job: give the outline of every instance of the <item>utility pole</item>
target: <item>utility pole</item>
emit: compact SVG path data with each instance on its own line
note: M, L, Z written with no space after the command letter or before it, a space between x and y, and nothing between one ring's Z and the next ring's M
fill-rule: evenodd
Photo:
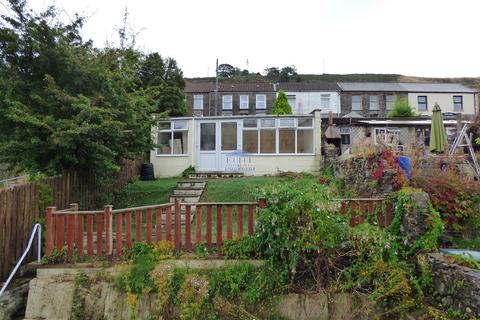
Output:
M215 81L214 98L214 104L215 110L214 114L216 117L217 113L217 109L218 93L218 57L216 60L216 64Z

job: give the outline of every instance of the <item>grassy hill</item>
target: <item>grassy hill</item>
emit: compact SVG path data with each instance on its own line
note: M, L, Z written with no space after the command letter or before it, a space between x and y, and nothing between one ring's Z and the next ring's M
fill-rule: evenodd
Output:
M337 82L429 82L452 83L459 83L472 88L480 88L480 77L439 78L419 77L394 74L299 74L290 81L314 81ZM246 76L239 76L231 78L219 78L220 81L270 81L267 77L257 74L253 74ZM215 81L215 77L206 77L204 78L188 78L189 81Z

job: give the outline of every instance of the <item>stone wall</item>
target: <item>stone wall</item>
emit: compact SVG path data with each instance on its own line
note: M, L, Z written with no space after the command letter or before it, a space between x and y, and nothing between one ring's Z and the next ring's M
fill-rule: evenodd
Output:
M393 191L393 187L392 183L396 175L396 172L388 169L385 170L383 176L377 181L373 180L373 170L371 170L368 158L362 155L353 155L345 159L339 159L334 165L334 175L338 178L344 181L346 186L360 197L381 197L390 193Z
M428 254L429 263L434 274L434 283L435 289L438 294L442 304L446 308L453 308L472 317L480 317L480 271L448 262L444 258L442 254L438 253Z
M344 115L354 111L365 117L386 117L390 110L386 110L386 95L394 95L400 99L407 98L407 93L391 92L341 92L341 114ZM362 98L362 110L352 110L352 95L360 95ZM370 110L369 108L371 95L374 96L378 96L378 110Z

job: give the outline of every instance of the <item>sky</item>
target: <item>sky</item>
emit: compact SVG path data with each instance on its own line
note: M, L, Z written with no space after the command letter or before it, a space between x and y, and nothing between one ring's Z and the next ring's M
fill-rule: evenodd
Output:
M128 9L130 29L137 34L137 47L147 52L159 52L162 56L175 57L186 77L214 76L216 59L242 69L248 68L251 72L262 72L267 67L281 67L294 64L300 74L339 73L394 73L415 76L438 77L480 77L479 51L480 45L477 36L480 1L476 0L278 0L156 0L28 0L29 5L36 10L44 9L53 3L62 10L65 20L77 12L88 18L83 34L85 38L92 39L97 46L103 46L107 42L118 42L116 28L122 25L123 13Z

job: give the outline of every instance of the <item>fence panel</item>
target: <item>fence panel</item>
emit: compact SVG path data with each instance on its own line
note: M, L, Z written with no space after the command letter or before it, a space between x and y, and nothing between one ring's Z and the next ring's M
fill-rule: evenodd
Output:
M7 188L0 189L0 282L6 277L20 257L25 247L34 224L45 217L45 213L39 211L39 203L43 200L40 191L40 185L48 185L52 190L53 201L43 205L50 205L60 209L67 208L70 203L77 202L80 208L85 209L94 208L96 194L114 190L126 184L134 177L139 175L140 169L144 159L122 160L119 174L115 181L110 186L100 187L95 186L95 176L93 172L86 173L74 171L65 173L61 175L27 183L14 185ZM63 224L59 220L58 241L62 240L69 226L74 225L80 230L81 226L77 216L77 221L73 223L67 219ZM87 216L87 232L90 236L93 244L93 217ZM57 241L53 238L47 246L47 252L51 253ZM47 221L51 228L55 226L57 217L55 216L52 221ZM27 262L32 261L34 257L33 253L28 253ZM93 255L93 248L88 247L89 243L87 238L87 251ZM71 247L78 247L72 245L72 238L68 238ZM74 237L74 241L80 244L78 239Z

